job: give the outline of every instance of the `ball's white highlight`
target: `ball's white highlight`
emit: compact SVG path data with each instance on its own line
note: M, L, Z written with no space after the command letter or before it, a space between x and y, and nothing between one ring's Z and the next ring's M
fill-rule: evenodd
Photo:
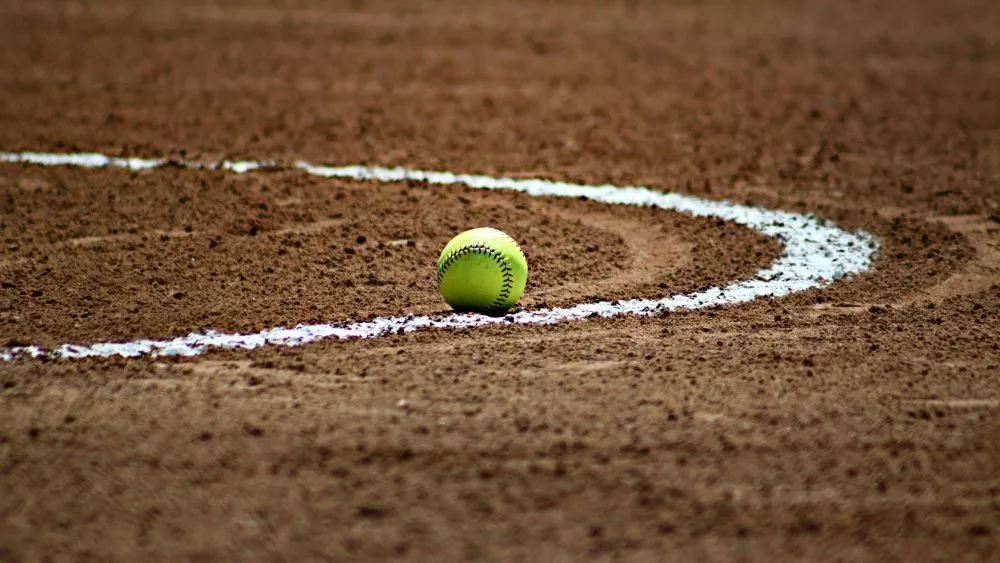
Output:
M693 293L669 296L662 299L635 299L583 304L569 307L523 311L498 318L475 314L450 314L436 317L426 316L387 317L349 324L319 324L272 328L251 335L210 331L167 340L138 340L130 342L108 342L85 345L67 344L48 350L35 346L0 348L0 360L9 361L20 357L85 358L89 357L194 356L212 349L252 349L264 346L297 346L320 340L369 338L433 328L460 329L502 324L539 325L597 317L625 315L652 315L660 312L744 303L765 296L777 297L812 288L821 288L845 276L868 271L879 243L866 232L849 232L817 217L671 193L660 193L644 187L593 186L537 179L517 179L393 168L358 166L330 167L298 162L293 167L314 176L382 182L416 181L434 185L464 185L472 188L521 191L530 195L583 198L600 203L657 207L697 216L714 217L740 224L782 242L785 253L769 267L758 271L752 279ZM207 163L170 161L162 159L114 158L99 154L20 153L0 153L0 163L22 163L48 166L107 167L141 170L170 165L198 169L219 169L239 173L282 166L271 162L231 162Z

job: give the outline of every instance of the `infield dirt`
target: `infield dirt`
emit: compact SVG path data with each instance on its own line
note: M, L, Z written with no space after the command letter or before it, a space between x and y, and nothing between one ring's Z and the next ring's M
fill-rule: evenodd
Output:
M1000 557L1000 4L990 1L714 2L674 4L586 0L545 3L242 1L7 1L0 4L0 151L92 151L124 156L360 163L634 185L817 215L874 234L882 245L870 272L823 289L740 306L655 317L405 335L179 359L19 361L0 365L0 560L688 560L985 561ZM502 228L521 242L531 266L525 308L691 291L747 277L779 256L780 245L738 226L666 212L409 183L384 185L319 179L288 170L243 175L172 168L134 172L0 165L0 346L171 337L197 330L255 331L281 325L444 311L432 279L438 251L455 232L483 224Z

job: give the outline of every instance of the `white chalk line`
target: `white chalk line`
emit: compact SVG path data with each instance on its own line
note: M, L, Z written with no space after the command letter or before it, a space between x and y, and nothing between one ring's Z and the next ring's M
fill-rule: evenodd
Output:
M434 185L460 185L480 189L515 190L529 195L582 198L600 203L657 207L701 217L714 217L740 224L779 241L785 249L780 259L756 273L751 279L702 291L656 299L632 299L517 312L500 318L468 313L431 316L384 317L351 324L320 324L277 327L250 334L209 331L166 340L143 339L130 342L105 342L86 345L67 343L52 349L30 346L0 348L0 360L8 361L21 357L48 357L66 359L94 357L195 356L212 349L253 349L264 346L298 346L325 339L360 339L432 329L462 329L494 325L546 325L566 321L625 315L652 315L667 311L744 303L765 296L778 297L813 288L822 288L845 276L860 274L868 270L879 244L868 232L847 232L832 223L812 216L656 191L640 186L586 185L540 179L518 179L393 168L358 166L328 167L296 161L294 168L314 176L383 182L416 181ZM226 161L217 163L181 162L162 159L116 158L94 153L68 154L25 152L0 154L0 163L20 163L40 165L141 170L167 166L230 171L239 174L282 166L272 162Z

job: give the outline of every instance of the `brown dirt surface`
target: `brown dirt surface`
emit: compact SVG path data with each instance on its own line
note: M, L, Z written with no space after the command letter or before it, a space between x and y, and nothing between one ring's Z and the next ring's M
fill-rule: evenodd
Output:
M146 2L136 0L6 0L0 4L0 151L93 151L122 156L362 163L651 187L816 215L875 235L881 243L872 271L822 289L743 305L645 318L596 319L552 326L439 331L177 359L19 360L0 365L0 561L83 560L485 560L996 561L1000 556L1000 5L993 0L682 2L575 0L532 2L245 0ZM433 265L447 238L468 227L492 224L521 240L532 268L524 308L670 294L746 278L780 254L779 245L738 226L661 211L413 183L378 184L319 179L286 168L244 175L170 167L139 172L1 165L0 174L0 346L170 337L198 330L252 331L302 322L338 322L445 309L433 286Z

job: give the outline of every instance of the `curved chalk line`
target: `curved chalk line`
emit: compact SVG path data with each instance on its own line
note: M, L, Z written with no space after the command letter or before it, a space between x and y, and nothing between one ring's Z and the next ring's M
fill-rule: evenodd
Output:
M468 313L439 316L386 317L350 324L321 324L278 327L251 334L209 331L166 340L140 340L129 342L108 342L86 345L66 344L47 350L34 346L0 348L0 360L42 356L65 359L119 356L194 356L211 349L252 349L268 345L297 346L324 339L368 338L433 328L460 329L500 324L549 324L598 316L651 315L666 311L743 303L764 296L781 296L812 288L821 288L844 276L863 273L868 269L879 244L868 232L847 232L832 223L812 216L656 191L640 186L585 185L539 179L519 179L392 168L357 166L332 167L296 162L293 168L315 176L384 182L416 181L434 185L463 185L471 188L514 190L534 196L578 197L601 203L657 207L703 217L715 217L746 226L783 243L785 253L772 265L757 272L752 279L693 293L669 296L659 300L637 299L582 304L568 307L521 311L500 318ZM140 170L168 166L229 171L240 174L262 169L288 168L272 162L226 161L215 163L182 162L163 159L115 158L100 154L0 153L0 163L23 163L49 166L106 167Z

